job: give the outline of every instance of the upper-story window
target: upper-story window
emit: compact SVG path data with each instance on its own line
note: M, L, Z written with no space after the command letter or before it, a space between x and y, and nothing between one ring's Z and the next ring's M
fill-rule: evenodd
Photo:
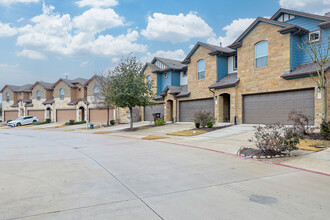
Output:
M168 77L168 73L166 71L164 74L164 79Z
M148 87L151 88L151 76L149 74L147 77Z
M60 99L62 99L63 101L64 97L64 89L62 87L60 90Z
M255 67L263 67L268 65L268 41L261 41L255 45Z
M233 58L233 70L237 70L237 56L236 54Z
M99 98L100 94L100 90L98 86L95 86L94 89L94 98Z
M36 94L37 96L37 100L41 100L41 94L40 90L37 90Z
M9 102L10 98L10 93L8 91L6 94L6 101Z
M182 73L181 71L182 77L187 77L187 73L188 72L184 71Z
M21 96L21 92L19 92L19 96Z
M164 64L157 60L155 63L155 65L161 69L165 69L166 67Z
M284 14L280 16L277 20L281 22L284 22L292 19L296 17L293 15L288 14Z
M81 92L81 88L78 88L78 91Z
M204 79L205 77L205 60L200 60L197 62L198 78L199 79Z
M309 33L309 39L308 39L310 43L317 42L320 40L320 35L321 37L320 30L316 30L318 31L313 31Z

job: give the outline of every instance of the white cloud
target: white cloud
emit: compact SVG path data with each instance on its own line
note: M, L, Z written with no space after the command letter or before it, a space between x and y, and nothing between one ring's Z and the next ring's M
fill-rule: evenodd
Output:
M81 15L74 18L73 21L75 25L80 31L84 32L97 33L107 29L112 28L119 26L123 26L124 24L124 18L120 17L113 9L92 8L87 11L86 11Z
M279 2L280 6L284 8L300 10L312 13L316 13L322 15L326 14L325 13L330 11L330 0L279 0Z
M153 53L148 52L147 55L141 58L140 61L144 63L147 62L151 62L154 57L159 57L171 59L178 60L182 61L186 56L183 50L181 49L177 49L179 50L172 51L168 51L160 50Z
M9 5L17 3L36 3L41 1L39 0L0 0L0 4L5 5Z
M2 23L0 20L0 37L8 37L13 36L17 34L17 32L16 28L10 27L10 25L8 24Z
M83 67L87 66L90 62L89 60L85 61L84 61L80 63L80 66Z
M147 39L165 41L169 41L173 43L186 42L193 38L201 38L211 36L213 31L211 27L201 18L194 12L190 12L189 14L185 15L181 13L178 15L170 15L159 13L155 13L151 16L148 17L148 24L146 28L141 32Z
M32 18L31 21L33 23L18 29L19 33L16 44L27 50L37 51L41 53L52 53L58 55L72 56L77 54L84 55L93 54L107 56L119 56L127 54L131 52L145 52L148 48L144 45L136 43L139 37L139 32L128 30L127 34L123 34L118 36L114 36L109 34L103 35L96 34L102 31L118 26L124 25L123 18L119 17L112 9L96 9L92 8L81 15L73 18L68 14L61 15L61 14L54 12L55 8L44 4L42 14Z
M220 36L218 38L215 34L211 37L209 38L207 42L211 44L218 45L220 44L220 41L224 47L229 45L238 38L241 33L244 32L255 19L251 18L247 18L243 19L239 18L241 19L233 20L232 23L224 27L222 30L226 31L226 32L225 36Z
M15 65L3 64L0 63L0 76L5 76L5 80L0 80L0 89L2 89L3 88L5 84L22 85L24 84L31 83L38 80L37 77L37 76L30 74L30 73L23 70L22 70L18 64ZM26 80L28 79L29 81Z
M75 3L80 7L90 6L91 7L109 7L118 5L118 1L116 0L80 0Z
M44 60L48 58L43 54L37 51L29 50L24 50L22 51L17 53L17 56L21 56L26 57L32 59Z

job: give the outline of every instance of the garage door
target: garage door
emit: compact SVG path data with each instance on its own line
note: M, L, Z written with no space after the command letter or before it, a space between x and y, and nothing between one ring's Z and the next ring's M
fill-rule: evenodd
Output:
M305 114L314 117L314 90L301 90L299 91L293 91L273 93L262 94L250 95L243 96L243 119L244 123L251 124L265 124L274 123L278 122L286 124L290 124L288 121L288 116L291 111L301 111Z
M201 99L203 100L184 101L180 101L179 106L179 116L180 122L193 122L194 120L194 114L199 111L204 111L212 113L213 117L214 115L214 100L212 99Z
M14 120L18 118L18 111L4 111L4 121L7 122L9 120Z
M33 116L38 118L40 122L41 121L45 121L45 117L44 114L45 116L45 111L43 110L29 110L28 113L29 116Z
M107 109L90 109L89 112L90 122L97 123L107 124ZM109 112L109 121L112 120L113 120L113 109L110 109Z
M57 110L56 113L56 121L59 122L69 122L71 120L76 120L76 110Z
M153 119L153 115L151 114L157 113L161 113L161 118L164 119L164 105L162 104L156 104L154 105L145 107L144 110L144 120L147 121L151 121L155 120Z

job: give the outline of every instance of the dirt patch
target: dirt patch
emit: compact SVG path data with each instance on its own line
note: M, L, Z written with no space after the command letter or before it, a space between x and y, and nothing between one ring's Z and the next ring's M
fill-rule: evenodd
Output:
M154 125L144 125L146 126L134 127L133 129L127 128L121 130L121 131L132 132L136 131L143 130L155 127L158 127Z
M166 134L168 135L179 136L195 136L206 133L208 132L201 130L184 130L182 131L175 132L171 133Z
M170 137L162 136L152 135L148 135L148 136L141 138L144 140L151 140L162 139L166 139Z
M240 148L240 149L237 154L239 155L243 155L248 157L252 156L261 157L269 157L269 156L273 157L277 157L277 156L279 157L283 155L283 154L280 153L275 155L266 154L268 153L262 151L259 149L253 148L244 147Z
M329 141L320 140L306 139L302 139L298 145L297 146L298 148L302 150L313 151L317 152L320 151L327 149L330 145Z
M76 131L73 129L66 129L68 130L63 130L63 132L65 132Z
M99 131L97 132L93 132L93 134L107 134L112 132L106 131Z
M203 128L195 128L191 130L196 130L201 131L210 132L225 128L233 126L234 125L227 125L223 126L218 126L210 128L207 127Z

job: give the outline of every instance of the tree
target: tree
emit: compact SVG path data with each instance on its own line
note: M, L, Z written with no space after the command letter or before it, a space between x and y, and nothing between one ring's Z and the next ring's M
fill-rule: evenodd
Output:
M308 54L315 66L316 71L316 75L315 73L311 73L310 75L313 80L314 81L321 92L322 106L322 120L327 121L326 114L327 109L326 98L327 87L329 82L327 79L326 70L326 64L329 59L330 59L329 52L330 47L329 46L330 41L327 43L328 47L323 49L321 40L317 41L316 43L315 38L312 34L311 39L310 43L305 41L301 44L298 44L298 48L304 51Z
M146 77L142 72L142 63L136 59L136 57L131 54L127 57L122 59L120 63L112 70L109 71L108 75L101 91L104 101L105 105L114 105L121 108L129 108L130 112L130 128L133 129L133 108L135 107L148 106L152 104L152 99L154 95L152 91L152 87L148 81Z

